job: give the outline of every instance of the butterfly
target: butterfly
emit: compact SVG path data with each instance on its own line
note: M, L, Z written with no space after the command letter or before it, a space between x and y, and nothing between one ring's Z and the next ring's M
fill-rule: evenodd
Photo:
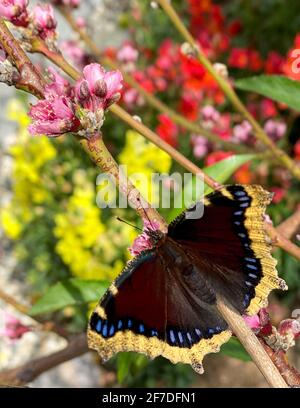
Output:
M119 351L134 351L146 354L150 359L161 355L174 363L189 363L199 373L203 372L202 360L206 354L219 351L221 345L230 339L231 333L225 320L217 311L216 302L218 296L222 297L226 302L242 314L254 315L267 304L267 297L272 289L286 289L285 282L277 276L276 262L271 255L271 243L264 230L264 217L266 206L272 201L272 194L257 185L230 185L210 194L203 199L204 209L203 217L194 219L188 215L196 209L197 203L177 217L169 226L166 234L158 230L145 230L153 246L135 257L111 285L92 313L88 328L88 343L90 348L97 350L103 362Z

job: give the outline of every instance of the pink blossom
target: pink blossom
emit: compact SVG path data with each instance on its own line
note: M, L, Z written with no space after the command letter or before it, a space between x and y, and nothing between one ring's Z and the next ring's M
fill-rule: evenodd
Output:
M28 129L31 134L44 134L51 137L55 137L68 132L76 132L79 128L80 123L75 114L74 106L70 98L63 96L57 96L55 97L49 97L49 99L40 100L36 105L32 106L29 112L29 116L32 118L33 122Z
M83 70L83 77L77 81L75 88L75 93L78 100L84 108L88 109L94 112L99 109L106 109L120 98L120 94L119 92L122 88L122 74L118 71L111 71L105 72L104 68L101 65L93 63L86 66Z
M199 159L205 156L208 152L209 148L207 140L202 136L193 134L191 137L191 142L193 146L193 153L196 158Z
M17 26L21 26L26 27L28 24L28 11L27 13L28 0L0 0L0 16Z
M30 332L31 328L22 324L19 319L9 313L5 312L4 315L4 328L0 329L0 335L6 337L11 340L16 340L21 338L26 332Z
M151 249L152 246L150 238L145 231L149 230L153 230L154 231L159 229L159 223L157 222L151 222L151 223L147 220L145 219L143 220L144 224L143 233L138 236L134 241L132 245L129 249L130 255L135 256L139 254L143 251L147 249Z
M248 326L252 330L255 332L259 331L261 326L260 325L260 319L258 315L253 315L255 316L243 316L244 320Z
M32 18L33 24L42 39L46 39L47 38L55 35L55 31L57 24L54 14L54 11L51 5L46 4L44 5L37 5L33 8L31 16Z
M79 15L76 19L76 23L79 28L82 29L86 27L86 22L84 18L80 16Z
M51 83L46 85L45 90L45 94L47 98L53 96L51 97L62 96L68 96L71 94L72 90L70 83L57 72L54 68L50 67L48 68L49 78L51 79Z
M126 44L118 51L117 55L117 59L122 62L128 63L129 62L134 62L137 60L138 56L138 51L130 44Z
M244 120L242 123L233 127L233 133L234 137L237 141L241 141L244 142L248 141L252 131L252 127L248 121Z
M123 78L121 72L119 71L111 71L105 73L105 77L104 79L106 83L107 87L107 93L106 98L110 100L112 100L118 93L122 88L122 82Z
M279 324L278 331L281 335L286 335L291 334L295 339L299 337L300 337L300 324L299 320L295 319L285 319Z
M269 314L266 308L261 308L257 314L253 316L247 316L245 315L243 316L244 320L249 327L257 334L259 333L265 336L266 336L272 333L272 326L271 326Z
M123 99L126 105L130 106L130 107L134 105L137 102L139 95L138 91L132 88L131 88L126 91L125 91L123 95Z
M264 126L264 130L273 141L277 141L283 137L287 129L287 126L285 122L276 121L271 119L268 119Z
M77 41L71 40L66 40L68 41L64 41L60 44L62 52L67 55L74 64L78 69L82 70L89 60L89 57L83 49L79 45Z
M209 105L208 105L204 107L203 107L201 111L202 116L204 121L210 121L217 122L220 118L220 114L213 106Z

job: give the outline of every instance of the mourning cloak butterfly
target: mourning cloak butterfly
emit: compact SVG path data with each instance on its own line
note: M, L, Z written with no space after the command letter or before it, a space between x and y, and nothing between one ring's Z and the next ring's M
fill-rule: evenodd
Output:
M271 255L271 245L264 230L264 215L266 207L272 199L272 195L259 186L232 185L206 196L204 200L204 216L199 219L192 219L186 216L194 207L181 214L169 226L167 234L157 231L147 231L153 245L152 249L146 250L132 260L115 281L111 285L91 316L88 331L88 341L89 347L97 350L103 362L119 351L134 351L144 353L151 358L161 355L173 362L189 363L198 372L203 372L202 361L206 354L219 351L220 346L230 338L231 333L226 322L218 312L215 305L217 296L221 296L242 314L254 315L261 307L266 306L268 295L272 289L280 288L285 290L285 283L277 277L276 262Z

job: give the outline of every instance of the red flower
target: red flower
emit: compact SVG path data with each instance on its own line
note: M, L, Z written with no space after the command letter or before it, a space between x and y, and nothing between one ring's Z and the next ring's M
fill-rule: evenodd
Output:
M234 179L237 183L244 184L251 184L251 183L253 179L253 174L250 169L250 164L248 163L246 163L240 167L235 173L234 175Z
M233 48L230 53L230 55L228 61L228 65L234 68L244 69L247 68L249 62L248 51L247 49L241 48Z
M228 30L228 31L231 36L235 36L241 32L243 28L240 20L235 20L229 25Z
M294 149L294 151L296 160L300 160L300 140L295 144Z
M188 93L186 93L181 97L179 105L179 111L188 119L192 121L194 121L198 119L199 115L199 103L196 99L195 97Z
M208 166L212 165L224 159L233 155L233 153L232 152L216 151L211 153L206 157L205 161L205 165Z
M276 105L272 100L265 98L264 98L261 103L260 105L260 109L262 117L265 118L269 118L277 116L278 112Z
M165 114L160 114L158 117L159 121L159 125L157 126L156 131L162 139L171 145L175 147L176 147L177 144L178 128L174 122Z
M271 191L275 194L274 195L272 202L275 204L276 204L282 201L284 198L286 194L286 192L283 188L277 187L271 187L270 190Z
M265 72L268 74L281 74L283 69L284 59L280 54L275 51L272 51L268 53L267 59L265 63Z
M249 69L254 72L259 71L263 68L263 62L258 51L254 50L250 50L248 51L249 55L248 57L249 59Z

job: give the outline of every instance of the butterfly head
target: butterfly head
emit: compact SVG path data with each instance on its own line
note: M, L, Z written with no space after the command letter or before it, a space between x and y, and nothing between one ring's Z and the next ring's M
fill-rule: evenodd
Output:
M156 230L146 229L145 232L148 236L150 239L151 244L152 246L156 246L160 244L159 243L163 242L164 238L165 238L165 234L161 231L160 230Z

